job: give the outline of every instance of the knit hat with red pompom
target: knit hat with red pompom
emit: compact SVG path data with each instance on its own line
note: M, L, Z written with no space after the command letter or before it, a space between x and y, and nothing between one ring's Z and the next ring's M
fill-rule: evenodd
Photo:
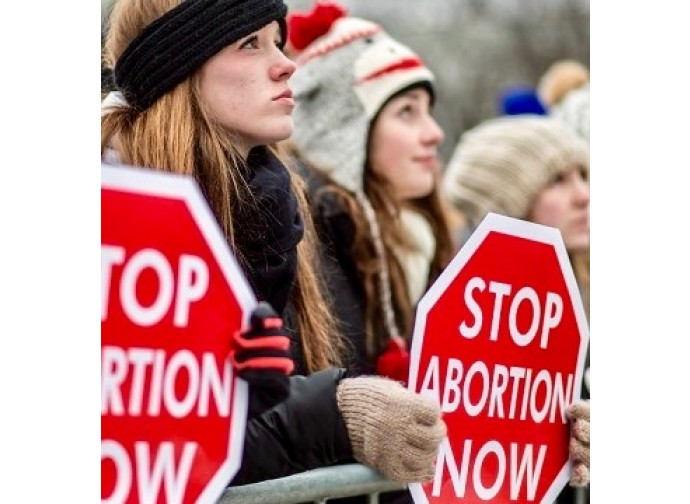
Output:
M300 153L315 165L324 170L339 184L354 193L362 190L364 169L370 122L387 101L399 92L415 84L424 85L433 94L433 74L413 51L391 38L378 24L359 18L347 17L345 9L332 2L320 1L309 14L288 14L288 35L291 46L297 49L302 48L295 60L298 67L290 82L297 105L293 115L295 130L292 138Z
M306 14L290 13L287 18L289 47L298 52L296 56L297 69L289 81L297 105L293 113L295 128L292 137L292 143L301 157L326 175L335 183L353 193L363 210L369 226L380 263L381 302L387 328L392 336L398 336L391 299L391 290L380 231L374 210L364 191L364 175L370 126L383 106L398 93L415 86L424 86L434 99L433 75L421 59L409 48L393 39L377 24L367 20L348 16L345 9L333 1L317 1L312 11Z

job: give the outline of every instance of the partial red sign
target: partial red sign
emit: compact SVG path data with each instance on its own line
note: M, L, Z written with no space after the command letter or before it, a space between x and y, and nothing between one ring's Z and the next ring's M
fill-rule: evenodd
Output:
M411 351L410 389L436 399L442 407L448 433L439 450L434 481L410 486L416 504L460 502L465 503L552 503L567 482L570 470L568 450L569 428L565 415L566 406L579 398L588 334L586 316L570 262L558 230L490 213L419 303Z
M249 314L256 302L247 283L196 183L191 178L122 166L101 166L101 270L102 276L101 361L101 502L116 503L215 503L240 466L248 401L246 383L235 376L227 358L233 333L247 326Z

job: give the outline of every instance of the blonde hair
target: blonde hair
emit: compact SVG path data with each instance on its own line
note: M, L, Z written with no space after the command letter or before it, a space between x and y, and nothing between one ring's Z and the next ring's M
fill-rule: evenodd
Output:
M240 154L232 134L211 119L200 98L198 76L193 74L141 113L127 106L115 107L101 118L101 155L110 146L117 150L120 161L126 164L148 167L155 170L193 176L199 184L229 244L242 264L246 263L242 251L235 247L234 234L250 223L233 221L233 208L254 203L243 175L244 160ZM296 194L305 226L305 235L297 247L298 264L296 280L291 299L297 315L297 323L306 371L310 372L341 364L343 345L319 280L314 230L304 193L304 183L287 164L292 188ZM104 63L112 68L131 41L150 23L179 4L181 0L118 0L113 7L104 49ZM280 158L284 157L276 146L268 146Z
M590 73L586 66L580 62L575 60L566 59L554 62L541 77L538 84L538 94L548 107L552 107L562 101L565 96L572 90L577 89L590 81Z

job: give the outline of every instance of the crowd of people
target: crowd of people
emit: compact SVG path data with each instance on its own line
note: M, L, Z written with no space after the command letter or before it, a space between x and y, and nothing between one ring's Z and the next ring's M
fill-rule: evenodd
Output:
M240 485L285 476L318 467L357 461L376 469L386 478L405 483L430 481L445 426L439 404L405 388L416 304L489 211L559 228L572 262L584 304L589 307L589 115L581 113L590 76L573 78L571 88L554 92L554 69L539 87L544 111L495 117L464 133L446 165L437 152L445 134L432 115L438 84L422 57L392 37L377 23L350 16L338 3L317 1L311 13L290 13L282 0L115 0L103 51L109 89L102 102L101 145L102 160L195 177L260 303L253 316L251 329L239 338L233 362L250 386L250 408L241 467L229 485ZM582 393L567 410L571 427L572 487L589 487L589 374ZM410 502L408 491L381 496L386 502ZM575 502L570 490L558 502Z

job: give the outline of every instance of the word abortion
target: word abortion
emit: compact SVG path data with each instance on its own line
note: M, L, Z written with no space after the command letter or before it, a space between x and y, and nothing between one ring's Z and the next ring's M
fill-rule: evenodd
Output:
M484 412L489 417L525 420L529 414L529 420L540 423L548 417L548 422L553 423L557 420L566 424L565 409L572 401L574 375L557 372L553 375L547 370L543 369L535 373L529 368L496 364L492 368L483 361L474 361L463 375L464 367L462 360L454 358L447 359L445 379L441 388L440 375L440 360L438 356L431 356L419 393L438 400L444 413L454 412L461 408L469 416L476 417ZM477 386L481 392L476 394Z

